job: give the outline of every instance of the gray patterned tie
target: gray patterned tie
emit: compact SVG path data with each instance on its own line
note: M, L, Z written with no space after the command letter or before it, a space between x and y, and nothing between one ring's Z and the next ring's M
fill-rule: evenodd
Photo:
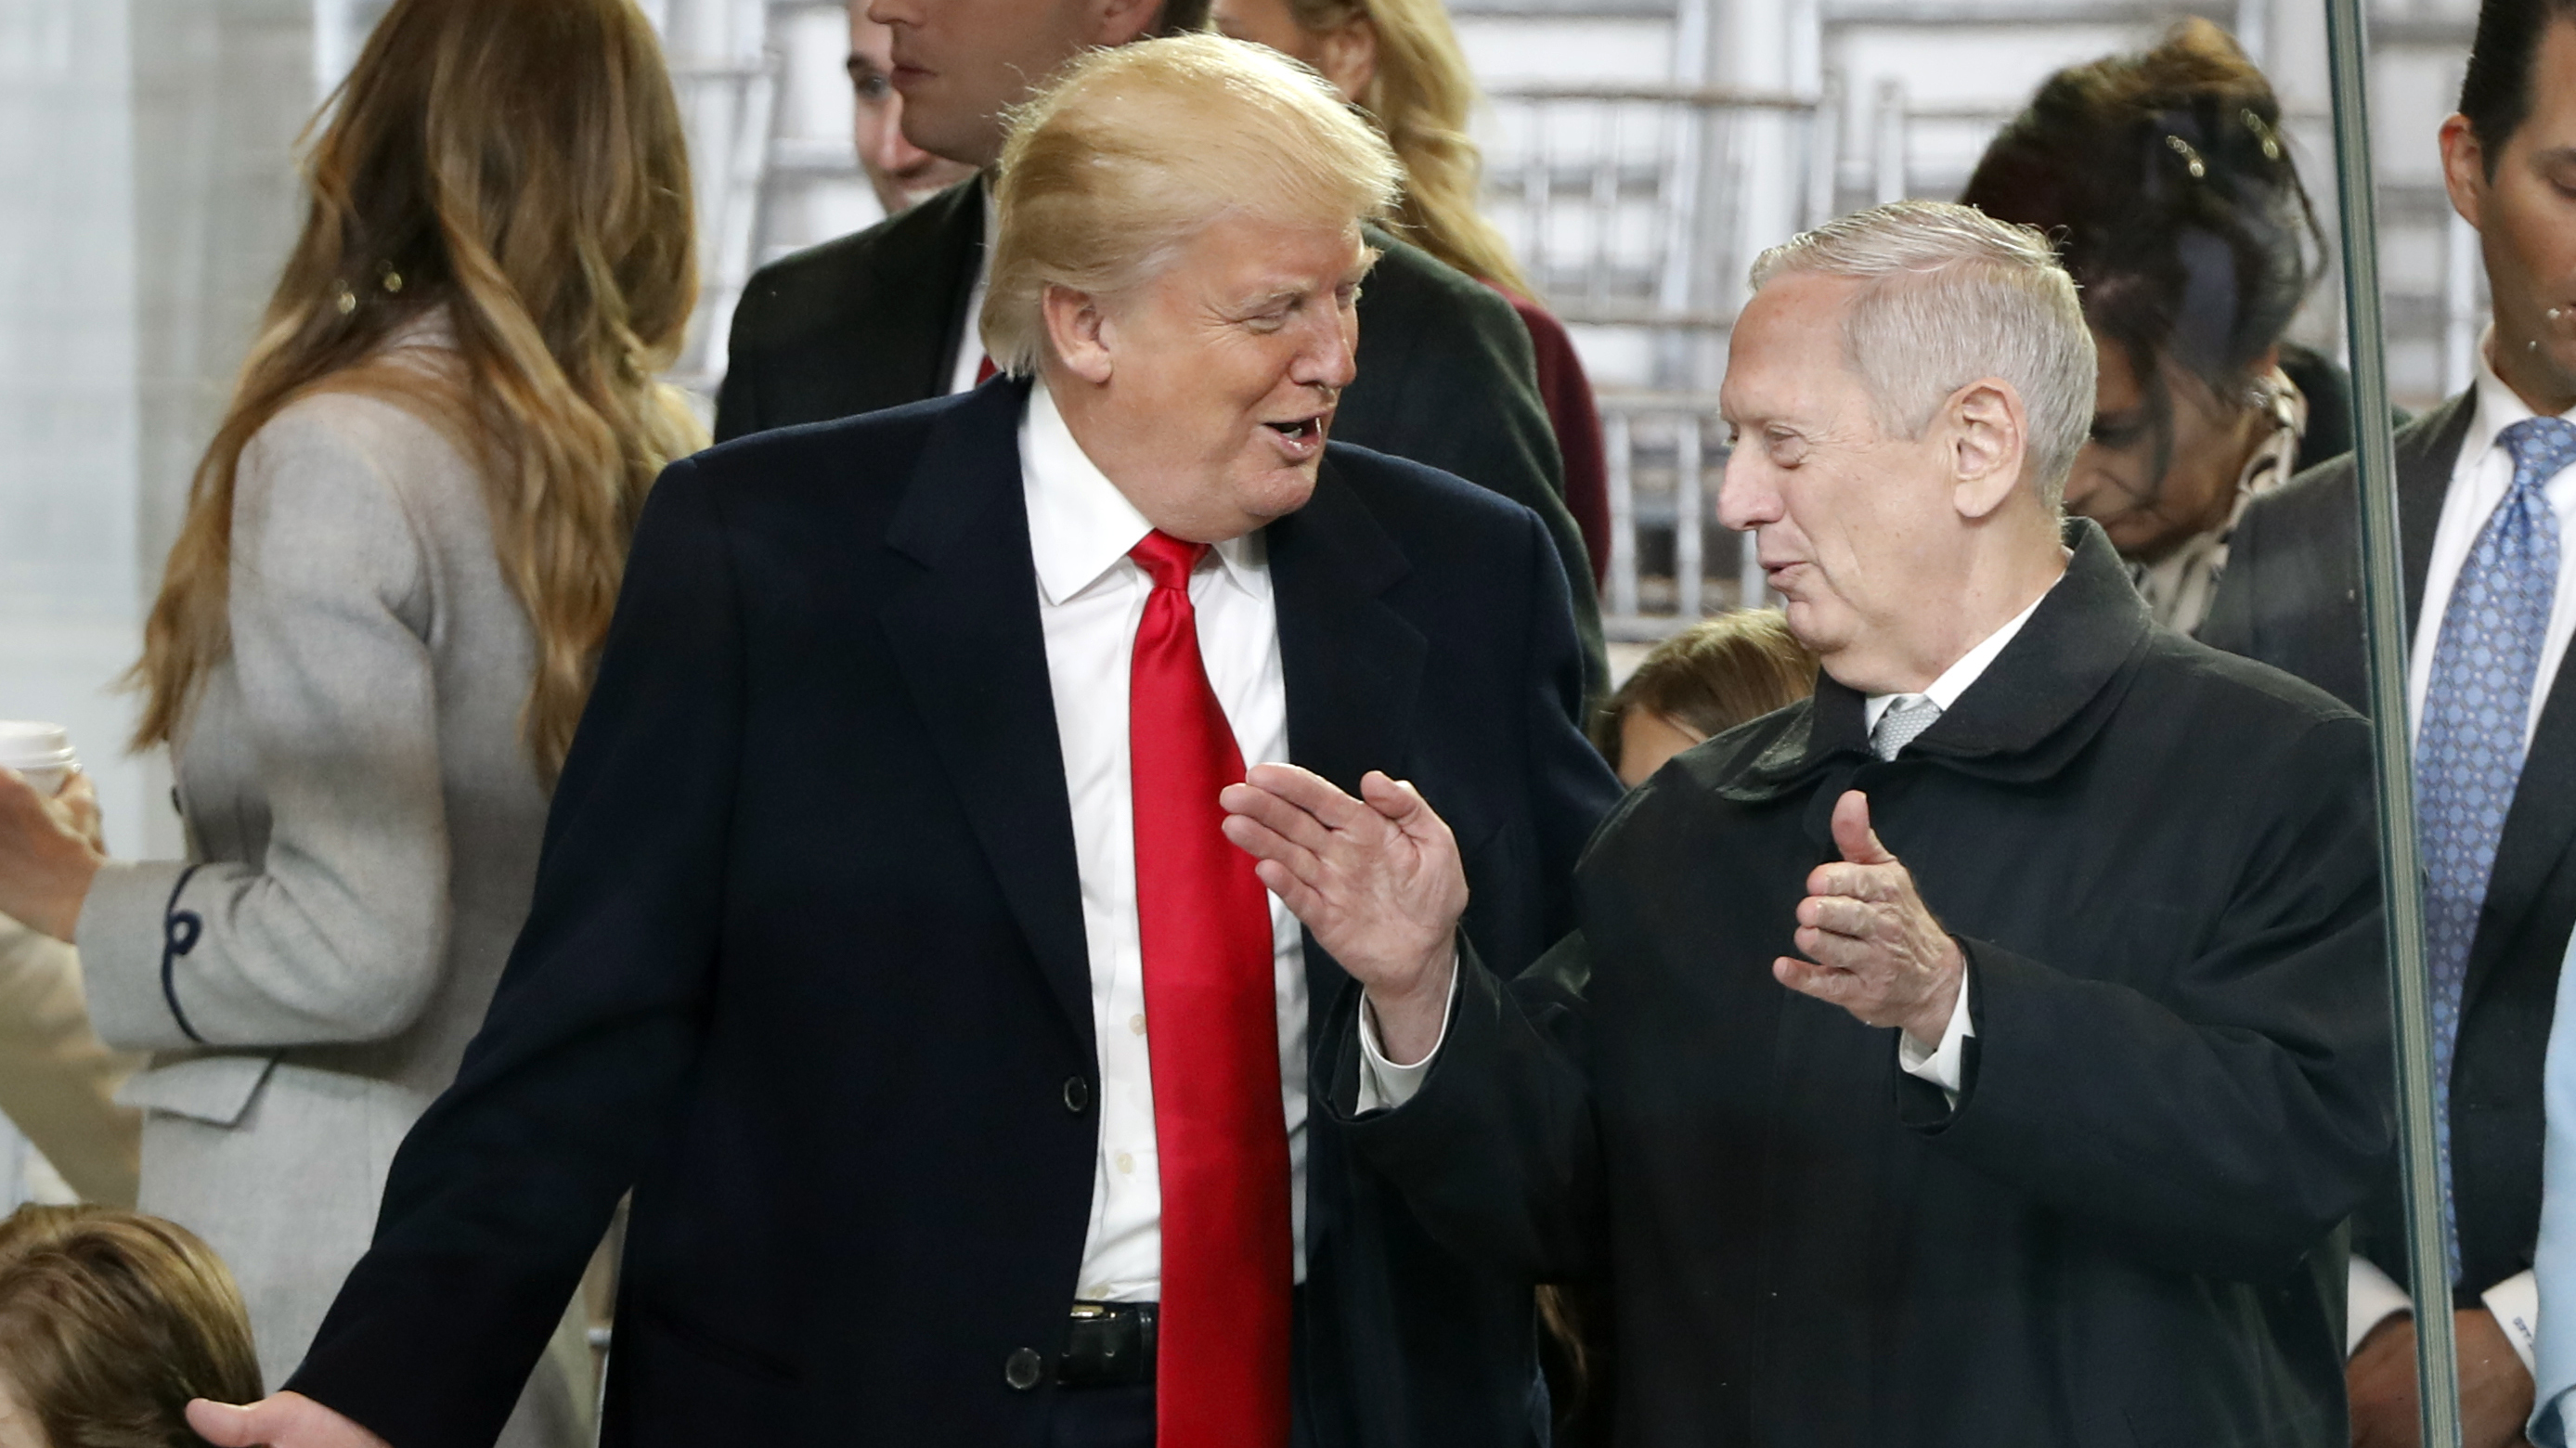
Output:
M2437 1131L2451 1269L2455 1281L2461 1268L2452 1207L2449 1093L2470 952L2503 828L2523 766L2524 736L2541 652L2554 602L2561 554L2559 521L2543 488L2576 459L2576 425L2551 416L2518 421L2498 434L2515 461L2512 483L2477 537L2443 614L2417 743L2416 780L2426 893L2426 961L2431 988Z
M1891 760L1938 719L1942 711L1939 705L1925 695L1901 695L1894 698L1882 714L1871 735L1871 749L1881 760Z

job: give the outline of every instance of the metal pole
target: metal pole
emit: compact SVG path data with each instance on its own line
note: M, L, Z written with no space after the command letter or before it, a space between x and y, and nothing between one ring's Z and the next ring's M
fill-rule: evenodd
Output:
M2364 601L2379 804L2387 950L2396 1045L2395 1075L2405 1194L2408 1273L2415 1297L2422 1443L2429 1448L2459 1448L2461 1441L2451 1288L2435 1129L2430 1018L2406 693L2408 649L2395 501L2395 477L2376 252L2375 199L2369 150L2365 30L2358 0L2325 0L2350 364L2354 390Z

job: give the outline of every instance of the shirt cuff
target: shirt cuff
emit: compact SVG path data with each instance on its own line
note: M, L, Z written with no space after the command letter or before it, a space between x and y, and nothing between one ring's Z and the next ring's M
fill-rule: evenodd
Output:
M2390 1316L2412 1313L2412 1299L2387 1274L2367 1259L2356 1254L2350 1257L2348 1265L2347 1356L2355 1352L2370 1333Z
M1419 1091L1444 1040L1449 1017L1453 1012L1459 986L1459 964L1454 954L1450 969L1451 979L1440 1034L1422 1060L1410 1065L1397 1065L1387 1058L1380 1046L1373 1005L1364 995L1359 1013L1359 1029L1362 1051L1357 1107L1359 1113L1393 1109L1408 1103Z
M2536 1275L2533 1270L2525 1270L2490 1287L2481 1294L2481 1301L2498 1323L2526 1371L2537 1379L2535 1348L2539 1298Z
M1963 1085L1963 1041L1975 1035L1970 1009L1969 980L1963 971L1954 1008L1937 1048L1929 1051L1922 1050L1909 1035L1900 1029L1898 1040L1898 1061L1903 1072L1939 1086L1954 1108Z

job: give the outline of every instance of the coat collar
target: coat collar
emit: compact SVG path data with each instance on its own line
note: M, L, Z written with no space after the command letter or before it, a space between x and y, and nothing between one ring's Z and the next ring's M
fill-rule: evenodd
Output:
M2118 701L2128 665L2154 626L2108 539L2089 519L2069 519L2063 533L2073 555L2066 570L2021 631L1969 689L1911 747L1927 759L1964 773L2000 780L2039 780L2055 774L2091 740ZM1748 802L1771 800L1804 788L1836 763L1869 761L1863 695L1822 675L1813 698L1745 768L1719 786L1721 795Z

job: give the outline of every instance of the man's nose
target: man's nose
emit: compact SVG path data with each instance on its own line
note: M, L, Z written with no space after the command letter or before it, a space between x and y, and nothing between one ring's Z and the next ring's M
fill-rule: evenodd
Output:
M1781 513L1778 491L1765 476L1761 464L1743 448L1730 453L1726 463L1718 498L1718 519L1722 526L1739 532L1779 520Z
M865 13L868 19L877 24L890 27L918 23L920 19L920 0L870 0Z
M1340 389L1348 387L1356 376L1357 319L1335 309L1323 316L1313 338L1301 352L1291 375L1298 384Z

